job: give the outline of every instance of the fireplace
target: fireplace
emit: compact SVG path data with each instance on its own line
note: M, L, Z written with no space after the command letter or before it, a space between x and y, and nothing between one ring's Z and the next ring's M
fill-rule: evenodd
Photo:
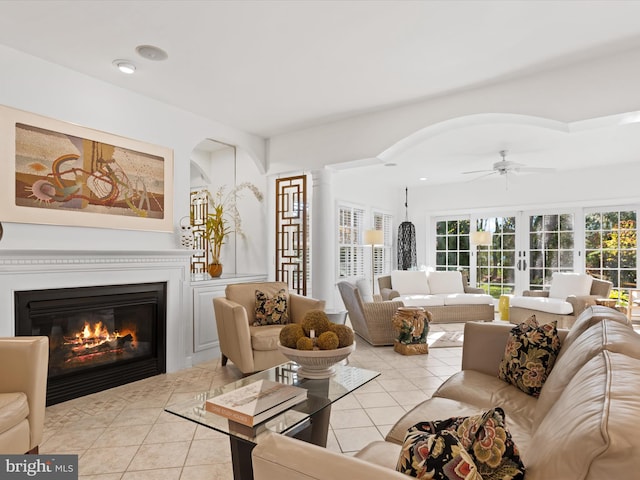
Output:
M15 307L16 335L44 335L50 338L50 347L47 396L47 406L166 372L166 282L149 283L22 291L15 292Z

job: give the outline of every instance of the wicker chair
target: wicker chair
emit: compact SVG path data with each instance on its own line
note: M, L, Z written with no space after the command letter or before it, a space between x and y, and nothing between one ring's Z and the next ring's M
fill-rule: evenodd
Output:
M359 336L372 345L377 346L392 345L397 334L392 324L392 318L398 308L403 306L403 303L399 301L382 301L364 302L360 293L356 285L346 281L341 281L337 285L354 331Z

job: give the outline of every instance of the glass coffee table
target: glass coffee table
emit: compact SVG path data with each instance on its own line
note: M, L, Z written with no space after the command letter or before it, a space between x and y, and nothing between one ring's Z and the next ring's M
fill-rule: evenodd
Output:
M333 403L379 376L379 372L346 365L336 365L334 374L326 379L304 379L297 373L299 366L292 361L240 379L231 383L197 395L191 400L166 407L165 411L228 435L230 440L234 476L236 480L253 480L251 452L255 446L270 433L283 434L324 447L326 446L331 407ZM204 404L207 399L236 389L262 379L266 379L304 388L308 391L306 400L253 427L247 427L232 421L225 417L206 411Z

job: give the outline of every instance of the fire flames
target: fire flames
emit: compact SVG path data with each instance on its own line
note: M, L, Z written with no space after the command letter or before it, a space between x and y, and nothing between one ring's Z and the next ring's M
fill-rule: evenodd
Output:
M100 321L94 324L87 322L84 323L84 328L73 336L69 337L65 337L65 346L70 349L74 356L83 356L97 354L112 353L120 351L124 349L135 349L136 343L135 331L130 330L116 331L110 332L108 328Z

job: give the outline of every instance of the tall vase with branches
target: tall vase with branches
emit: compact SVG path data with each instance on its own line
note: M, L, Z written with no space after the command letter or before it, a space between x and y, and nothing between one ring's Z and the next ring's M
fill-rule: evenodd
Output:
M245 182L235 186L227 192L224 185L217 190L215 195L208 194L209 202L209 210L205 225L205 235L207 239L210 256L209 274L213 276L218 276L222 273L221 248L229 234L235 233L244 239L244 232L242 229L242 220L237 205L237 201L240 197L239 194L244 190L249 190L260 203L263 199L263 195L256 186L249 182Z

